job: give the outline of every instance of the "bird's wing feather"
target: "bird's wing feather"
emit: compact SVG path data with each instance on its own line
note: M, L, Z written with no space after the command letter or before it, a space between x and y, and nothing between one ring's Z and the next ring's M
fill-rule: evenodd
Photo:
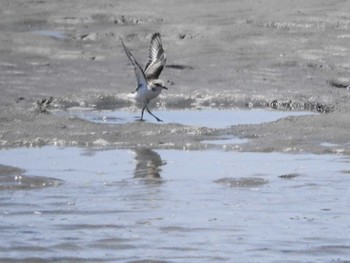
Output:
M166 55L162 44L161 35L158 33L156 33L152 36L149 50L149 54L147 63L144 71L147 79L158 79L158 78L166 64Z
M139 64L135 59L129 50L125 45L122 39L120 38L122 44L126 54L132 64L134 68L135 75L137 80L138 88L143 87L147 87L147 80L144 72Z

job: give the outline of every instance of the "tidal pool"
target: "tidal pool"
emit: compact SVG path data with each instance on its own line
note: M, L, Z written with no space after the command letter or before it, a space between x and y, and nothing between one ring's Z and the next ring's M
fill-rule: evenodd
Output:
M209 140L205 140L201 141L202 143L207 144L222 145L239 144L243 144L248 142L250 140L246 139L243 139L235 137L229 136L223 136L221 137L216 138L218 139Z
M216 151L197 151L155 150L144 148L129 150L102 150L71 148L44 147L40 148L24 148L0 151L0 175L6 182L6 187L0 188L0 226L2 230L2 238L0 242L0 262L219 262L325 262L350 260L350 227L348 216L350 205L350 179L349 172L350 158L345 156L329 155L265 153L247 153ZM30 182L38 177L41 181L33 186ZM17 176L26 176L23 181Z
M57 31L43 30L39 30L37 31L33 31L33 33L40 35L41 35L54 38L54 39L63 40L68 38L68 35L66 33Z
M315 114L310 112L263 110L222 110L206 109L204 110L184 110L152 111L155 115L164 121L164 123L177 123L185 125L206 127L213 128L225 128L233 125L246 124L256 124L273 121L290 116L297 116ZM120 124L130 123L140 118L140 110L135 112L125 111L90 111L86 110L84 111L77 109L79 110L72 110L65 113L90 121L99 123ZM144 115L144 119L149 122L156 123L157 121L145 111Z

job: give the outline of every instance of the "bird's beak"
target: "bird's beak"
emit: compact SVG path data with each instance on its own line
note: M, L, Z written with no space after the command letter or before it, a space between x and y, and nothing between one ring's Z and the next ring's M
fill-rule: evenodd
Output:
M168 88L163 86L162 88L168 90Z

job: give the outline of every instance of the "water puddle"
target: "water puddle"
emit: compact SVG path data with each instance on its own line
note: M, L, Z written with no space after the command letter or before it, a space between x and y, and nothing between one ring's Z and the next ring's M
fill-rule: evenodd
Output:
M37 34L45 36L51 37L58 40L64 40L68 38L68 35L66 33L57 31L43 30L39 30L37 31L33 31L34 34Z
M191 151L138 149L132 150L97 150L90 149L46 147L30 149L0 150L0 177L18 174L31 178L40 178L40 182L54 180L62 183L36 188L23 186L19 188L0 187L0 197L2 238L0 242L0 261L66 261L85 262L141 262L145 261L182 262L192 258L201 262L225 261L230 262L278 262L292 255L294 262L324 262L348 260L350 247L348 214L350 199L350 177L345 171L349 171L350 159L342 156L330 155L263 153L247 153L216 151Z
M219 110L208 109L204 110L180 110L158 111L152 112L166 123L175 123L192 126L196 126L214 128L225 128L233 125L246 124L256 124L273 121L290 116L297 116L315 114L310 112L285 111L265 110ZM72 110L67 112L69 114L92 122L114 124L124 124L132 122L140 118L140 112L116 111L92 111ZM144 119L149 122L156 123L158 122L156 120L145 112Z
M339 145L337 144L326 142L324 142L320 144L321 146L328 147L339 147Z
M224 136L214 140L206 140L200 141L204 144L224 145L228 145L243 144L248 142L250 140L246 139L241 139L236 137L228 136Z

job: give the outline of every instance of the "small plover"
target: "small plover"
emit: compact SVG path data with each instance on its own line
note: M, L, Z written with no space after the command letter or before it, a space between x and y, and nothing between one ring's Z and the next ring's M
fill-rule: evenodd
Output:
M137 87L135 91L131 96L137 103L137 105L142 108L140 121L144 120L143 119L144 110L146 109L148 113L154 117L157 121L161 122L162 120L157 117L149 110L148 105L151 100L155 98L160 94L163 89L168 89L164 86L164 82L158 78L160 74L165 66L166 62L166 55L162 43L161 35L158 33L153 33L151 40L149 50L148 60L144 70L142 68L125 45L121 37L120 39L126 54L134 68L134 70L137 82Z

